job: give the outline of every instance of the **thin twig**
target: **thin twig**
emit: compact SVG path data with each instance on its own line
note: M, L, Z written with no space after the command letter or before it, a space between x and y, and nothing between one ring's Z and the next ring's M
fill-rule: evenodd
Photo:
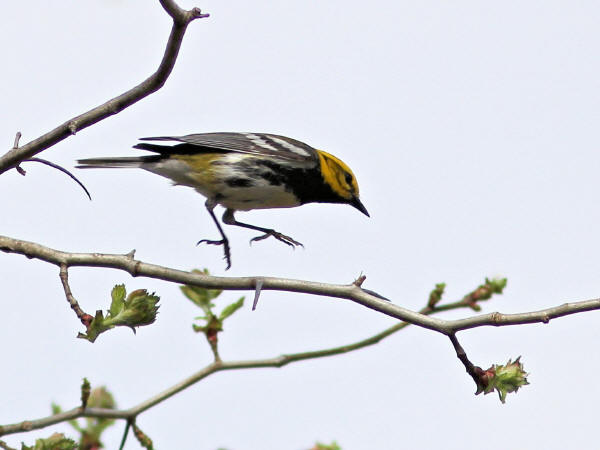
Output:
M484 370L479 367L474 365L469 359L465 351L457 339L455 334L451 334L448 336L456 352L458 358L463 364L467 373L472 377L477 386L477 391L479 392L481 388L485 388L485 380L481 378L484 374Z
M68 282L68 268L66 264L61 264L59 276L61 280L66 298L71 308L75 313L79 320L87 327L92 323L93 317L82 310L73 295Z
M22 133L19 131L18 131L15 136L13 147L13 149L18 149L19 147L19 143L21 136L22 138Z
M22 136L21 132L19 131L18 131L15 136L13 147L13 151L19 148L19 143ZM18 165L15 168L20 175L25 176L27 172Z
M76 176L66 169L61 166L44 159L33 157L35 158L30 158L21 162L38 162L56 169L66 174L78 184L84 191L90 201L92 200L91 196L89 192L85 186ZM20 174L25 175L26 173L22 168Z
M132 420L127 420L123 435L119 448L119 450L123 450L126 442L131 425Z
M138 85L118 96L76 117L70 119L49 132L18 148L13 148L0 157L0 174L18 166L20 162L29 159L79 131L84 129L125 109L161 88L168 78L175 64L187 26L194 20L209 16L203 13L197 8L187 11L183 10L172 0L160 0L161 5L173 19L173 24L163 57L157 70L149 77Z
M542 310L513 314L503 314L496 312L455 320L446 320L430 317L378 298L353 285L339 285L300 280L271 277L219 277L198 273L188 272L147 263L137 260L129 255L90 253L70 253L49 248L36 243L0 236L0 251L23 255L29 258L36 258L58 266L65 264L69 266L102 267L122 270L132 275L158 279L179 284L186 284L211 289L238 290L254 291L257 278L263 281L262 291L270 290L302 293L346 299L400 320L447 335L463 330L484 326L505 326L538 323L547 323L552 319L583 312L600 309L600 299L596 299L567 303Z

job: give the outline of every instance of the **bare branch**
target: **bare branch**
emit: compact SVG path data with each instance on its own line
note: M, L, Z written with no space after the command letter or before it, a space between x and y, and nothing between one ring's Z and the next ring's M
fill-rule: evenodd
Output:
M188 272L142 262L126 255L91 253L71 253L59 251L30 242L0 236L0 251L21 254L29 258L36 258L59 266L65 264L70 267L77 266L114 268L126 271L133 276L142 276L161 280L213 289L242 290L255 291L257 279L262 279L262 291L271 290L295 292L348 299L395 318L446 334L447 334L445 321L420 314L382 300L354 285L338 285L307 281L269 277L216 277L201 273Z
M18 166L19 163L36 155L79 131L84 129L104 119L121 111L161 88L169 76L174 66L186 30L189 23L198 18L208 17L208 14L204 14L197 8L187 11L183 10L172 0L159 0L165 10L173 19L173 24L161 63L155 73L138 85L118 96L88 111L65 122L56 128L21 147L16 146L0 158L0 174Z
M217 359L211 364L166 390L127 410L122 410L91 408L82 409L81 406L62 413L31 421L26 421L10 425L0 426L0 436L10 434L42 428L62 422L82 417L111 418L126 419L128 424L125 430L121 445L123 447L130 425L139 414L164 401L213 373L220 371L253 368L263 368L267 367L280 368L288 364L309 359L314 359L346 353L376 344L385 338L410 325L406 322L401 322L368 338L346 345L313 351L290 354L284 354L271 359L230 362L223 362ZM468 307L463 300L434 307L427 306L421 310L421 314L428 315L443 311Z
M269 359L227 362L215 361L194 374L160 393L127 410L122 410L95 408L85 408L77 407L67 411L44 418L0 426L0 436L43 428L66 421L84 417L109 418L124 419L130 421L145 411L175 395L212 374L221 371L268 367L279 368L293 362L344 353L354 349L374 344L394 332L407 326L409 324L403 323L396 325L383 333L379 333L373 337L348 346L339 347L324 350L284 355Z
M217 277L200 273L188 272L147 263L134 259L133 254L70 253L52 249L39 244L7 237L0 235L0 251L24 255L29 258L36 258L58 266L62 265L111 268L125 271L135 277L140 276L182 284L187 284L212 289L239 290L255 291L258 279L262 280L262 291L269 290L295 292L346 299L400 320L447 335L463 330L484 326L503 326L536 323L548 323L551 319L588 311L600 309L600 298L570 303L537 311L513 314L503 314L496 312L455 320L443 320L412 311L384 300L354 285L339 285L300 280L266 277ZM470 303L462 300L467 307Z

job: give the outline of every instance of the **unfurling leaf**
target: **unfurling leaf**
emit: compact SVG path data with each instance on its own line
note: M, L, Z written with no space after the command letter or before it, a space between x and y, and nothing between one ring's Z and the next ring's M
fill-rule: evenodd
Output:
M128 326L135 332L135 327L149 325L155 321L159 307L157 304L161 298L153 294L148 294L147 290L141 289L132 292L125 298L126 292L123 285L116 285L111 292L111 305L105 318L101 310L97 311L95 316L87 328L87 334L79 333L78 337L94 342L100 334L116 326Z
M111 296L112 300L110 308L110 315L115 316L121 311L123 307L126 294L126 290L124 284L115 285L111 292Z
M524 371L523 365L520 361L520 356L513 363L510 359L506 365L494 365L485 371L483 377L485 384L479 387L477 394L482 393L487 394L496 390L502 403L505 403L506 397L508 393L517 392L520 387L529 384L527 377L529 374Z

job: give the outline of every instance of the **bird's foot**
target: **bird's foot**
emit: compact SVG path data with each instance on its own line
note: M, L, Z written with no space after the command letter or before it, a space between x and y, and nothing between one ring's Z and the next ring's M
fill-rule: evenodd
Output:
M254 243L252 242L263 240L271 236L280 241L294 248L298 246L304 247L303 244L297 241L290 237L278 232L274 230L267 230L263 235L255 237L250 240L250 244Z
M226 270L228 270L231 266L231 259L230 248L229 243L227 239L217 240L212 240L205 239L198 241L196 245L199 245L204 243L208 245L223 245L224 249L224 258L226 261L227 265Z

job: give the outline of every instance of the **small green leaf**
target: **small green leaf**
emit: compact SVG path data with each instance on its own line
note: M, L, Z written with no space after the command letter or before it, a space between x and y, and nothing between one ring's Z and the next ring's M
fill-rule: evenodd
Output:
M186 285L180 287L184 295L207 313L215 305L210 302L222 293L222 290L216 289L208 289L190 285ZM192 272L196 274L209 275L207 268L202 271L195 269Z
M235 302L225 307L219 316L219 320L222 321L228 318L229 317L242 307L244 303L245 297L242 297Z
M125 284L121 284L119 285L115 285L111 292L111 296L112 300L110 308L110 315L115 316L121 311L124 305L124 301L126 294Z

